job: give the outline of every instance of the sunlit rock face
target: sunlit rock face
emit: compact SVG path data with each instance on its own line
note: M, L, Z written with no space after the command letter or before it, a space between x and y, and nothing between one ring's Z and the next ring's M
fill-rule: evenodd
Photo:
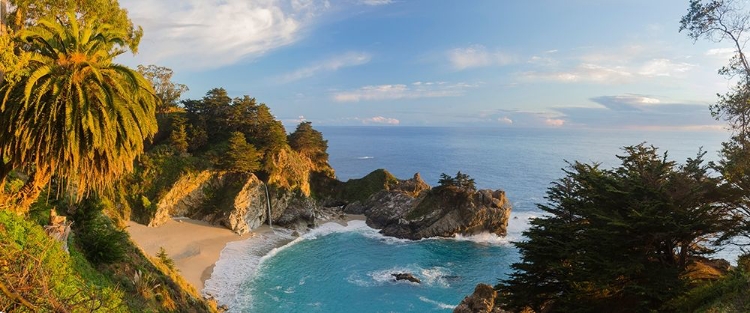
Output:
M360 208L367 218L367 223L372 227L380 229L382 234L399 238L416 239L432 237L452 237L457 234L468 235L484 232L493 233L503 237L506 233L511 207L503 190L466 190L450 187L443 187L431 188L421 180L418 174L413 179L401 181L390 189L377 192L362 204Z

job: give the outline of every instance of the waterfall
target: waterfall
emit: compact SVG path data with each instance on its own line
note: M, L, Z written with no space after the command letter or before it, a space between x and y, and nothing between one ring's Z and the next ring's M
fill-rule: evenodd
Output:
M266 197L267 203L268 215L267 220L268 218L268 226L272 228L271 206L270 199L270 198L268 190L267 185L266 183L263 183L265 190Z

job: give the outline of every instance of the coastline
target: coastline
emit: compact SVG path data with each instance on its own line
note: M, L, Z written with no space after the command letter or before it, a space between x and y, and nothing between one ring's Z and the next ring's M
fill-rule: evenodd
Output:
M239 235L224 227L212 225L207 222L185 218L173 218L163 225L156 227L150 227L131 221L127 222L127 231L134 242L149 256L155 257L162 246L174 262L175 268L179 270L179 274L191 284L200 292L204 290L206 281L211 278L214 269L223 251L229 243L247 240L251 238L268 236L274 232L266 224L243 235ZM347 214L342 217L319 221L320 225L327 222L335 222L345 226L351 221L365 220L364 215L355 215ZM279 241L271 248L279 248L288 242Z

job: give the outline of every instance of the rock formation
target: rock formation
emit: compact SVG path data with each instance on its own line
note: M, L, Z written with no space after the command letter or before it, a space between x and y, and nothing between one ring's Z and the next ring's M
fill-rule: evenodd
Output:
M322 184L326 186L327 190L310 190L310 184L301 184L286 180L283 185L269 184L267 197L265 184L253 174L236 174L214 171L206 171L185 175L157 202L156 211L148 225L153 227L161 225L173 216L184 216L224 226L239 234L244 234L270 221L275 225L293 228L305 228L313 226L317 217L334 218L344 212L351 214L365 214L368 226L380 229L384 235L412 239L440 236L449 237L459 234L472 234L483 232L505 235L510 210L510 206L503 191L482 190L477 191L446 187L431 188L417 173L412 179L400 180L384 170L376 170L362 178L345 182L329 179ZM309 193L316 194L316 201ZM290 183L297 187L291 189Z
M393 276L396 281L403 280L409 281L410 282L419 284L422 282L416 277L410 273L392 273L391 275Z
M474 293L464 298L462 302L454 309L453 313L501 313L506 312L498 308L494 308L497 298L497 292L490 286L486 284L480 284L475 287Z
M173 216L189 216L191 212L203 204L206 194L205 189L222 184L222 177L215 172L207 171L203 171L198 173L185 175L176 182L167 194L162 197L157 204L155 214L148 223L149 228L159 226L165 223Z
M430 189L417 174L414 178L395 184L390 189L379 191L362 204L369 226L380 229L382 234L399 238L416 239L432 237L451 237L457 234L469 235L484 232L490 232L501 236L505 235L510 212L510 205L503 191L499 190L466 190L450 187L439 187Z

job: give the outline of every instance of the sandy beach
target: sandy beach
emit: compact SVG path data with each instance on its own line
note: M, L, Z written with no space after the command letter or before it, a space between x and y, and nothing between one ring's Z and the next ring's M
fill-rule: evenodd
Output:
M211 225L205 222L187 219L171 220L159 227L150 228L144 225L129 221L127 229L132 239L150 256L156 256L162 246L169 257L173 259L176 267L184 278L196 287L199 291L203 289L205 280L209 278L212 272L213 266L219 258L220 253L227 243L234 241L243 240L253 236L253 232L240 236L225 228Z
M162 246L168 255L174 262L181 275L199 290L203 290L205 281L211 277L214 265L218 260L222 251L229 242L243 240L271 231L266 225L262 226L249 233L240 236L223 227L211 225L205 222L183 218L171 220L161 226L152 228L130 221L127 228L133 241L137 244L150 256L156 256ZM344 225L353 220L365 220L364 215L347 215L341 220L330 220L334 222L338 222Z

